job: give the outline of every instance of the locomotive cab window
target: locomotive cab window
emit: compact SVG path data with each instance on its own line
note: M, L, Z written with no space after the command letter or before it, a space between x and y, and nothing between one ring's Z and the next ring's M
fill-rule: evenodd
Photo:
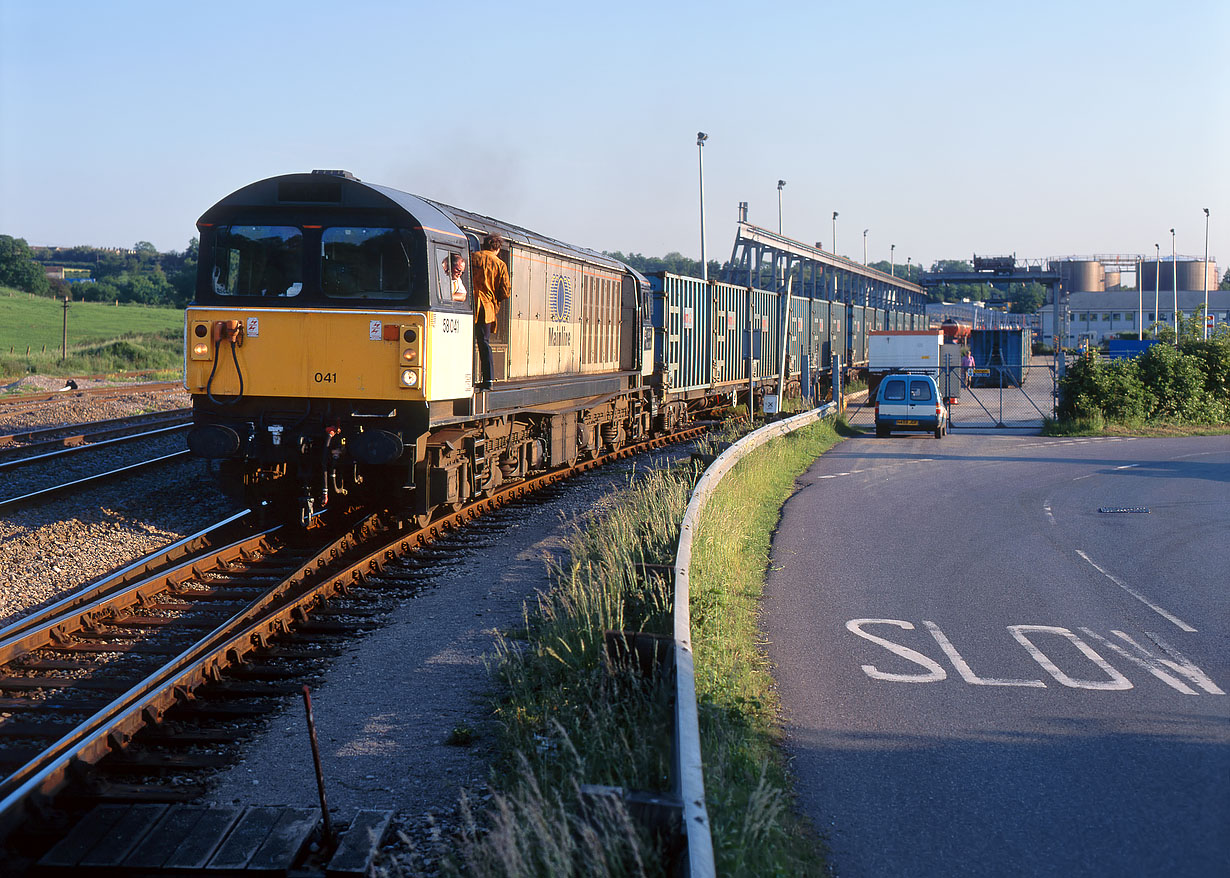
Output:
M303 234L299 228L289 226L231 225L215 229L211 270L214 293L221 296L265 296L288 297L297 296L303 288L302 265Z
M438 277L437 294L440 302L460 306L469 301L470 274L467 260L461 252L437 246L435 250L436 256L435 260Z
M321 287L326 298L353 299L404 300L410 296L415 287L415 263L404 234L399 229L378 227L336 226L323 229L321 240Z

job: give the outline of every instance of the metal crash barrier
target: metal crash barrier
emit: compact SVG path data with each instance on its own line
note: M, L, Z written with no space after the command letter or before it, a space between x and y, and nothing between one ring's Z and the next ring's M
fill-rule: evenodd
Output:
M690 568L693 542L702 510L722 479L742 458L770 441L835 414L838 410L833 402L817 408L768 425L749 434L727 449L705 470L694 489L682 522L674 568L674 654L676 675L674 771L675 793L683 807L683 831L686 837L687 875L697 878L715 877L715 862L711 828L705 798L690 622Z

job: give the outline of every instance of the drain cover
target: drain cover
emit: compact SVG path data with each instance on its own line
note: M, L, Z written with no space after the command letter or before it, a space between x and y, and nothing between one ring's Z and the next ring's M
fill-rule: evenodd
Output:
M1149 507L1137 506L1132 507L1099 507L1098 512L1101 513L1142 513L1149 514Z

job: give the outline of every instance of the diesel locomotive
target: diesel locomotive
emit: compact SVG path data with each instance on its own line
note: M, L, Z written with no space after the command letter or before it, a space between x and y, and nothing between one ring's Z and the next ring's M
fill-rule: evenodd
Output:
M687 419L686 400L665 401L660 381L655 389L647 280L620 262L499 221L360 180L344 171L278 176L248 185L219 201L201 217L197 288L185 318L186 386L193 399L194 425L187 440L193 454L210 460L224 489L250 502L296 506L304 522L339 498L388 503L426 520L440 505L455 507L535 470L574 463ZM512 289L493 333L494 381L491 390L475 389L474 320L468 255L490 231L503 235ZM460 290L451 284L447 266L455 254L467 260Z
M739 391L759 393L777 377L782 360L796 387L802 362L827 363L830 352L855 361L868 329L918 318L822 300L793 298L788 315L777 293L665 274L648 278L620 262L501 221L355 178L345 171L315 171L260 180L223 198L201 216L197 286L185 316L185 384L194 405L189 450L208 461L224 490L250 504L266 504L306 523L336 501L385 505L425 522L441 507L455 508L533 472L572 464L649 436L674 431L715 406L731 404ZM500 233L512 288L492 335L494 371L491 389L478 389L469 257L488 233ZM458 288L447 268L457 254L467 263Z

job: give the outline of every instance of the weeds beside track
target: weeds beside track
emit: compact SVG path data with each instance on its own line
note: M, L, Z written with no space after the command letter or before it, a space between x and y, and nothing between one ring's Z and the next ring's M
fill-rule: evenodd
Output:
M701 466L684 462L660 471L633 475L626 490L577 526L565 560L553 570L554 589L526 610L526 628L500 645L497 673L508 692L495 711L503 727L503 757L490 811L482 816L471 815L453 857L453 871L476 875L664 875L667 841L633 820L620 799L604 799L596 805L582 790L592 783L648 793L669 790L671 685L664 675L641 676L636 670L610 662L604 647L605 631L671 631L669 570L682 517ZM756 619L771 540L782 504L792 492L795 478L840 437L827 421L802 430L751 455L724 481L704 513L692 567L693 629L706 785L720 875L821 875L825 869L814 830L793 812L789 779L777 746L778 706ZM713 449L726 435L705 440Z

